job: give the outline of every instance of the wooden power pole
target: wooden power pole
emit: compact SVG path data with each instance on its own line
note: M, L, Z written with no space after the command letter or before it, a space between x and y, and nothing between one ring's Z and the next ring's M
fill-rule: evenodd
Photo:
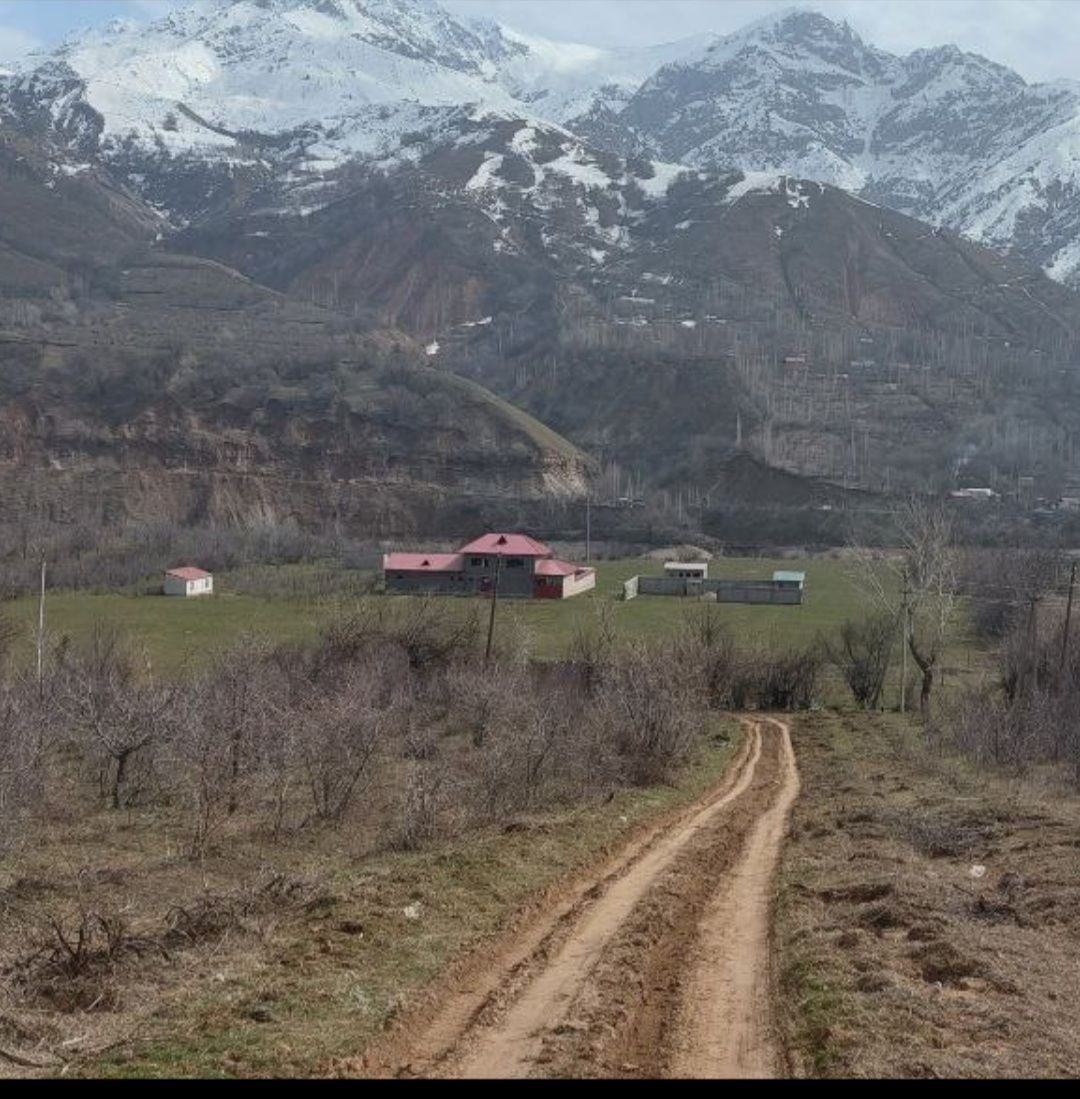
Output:
M1068 650L1070 631L1071 618L1073 606L1075 585L1077 569L1077 563L1074 559L1071 565L1069 586L1059 665L1059 679L1064 673Z
M484 662L486 666L490 661L493 639L498 591L501 560L501 555L496 554L492 594Z
M44 701L44 648L45 626L46 561L42 560L41 567L37 643L37 677L39 701Z
M909 596L908 577L905 569L903 581L901 613L901 655L900 714L906 713L906 690L909 620L908 600Z

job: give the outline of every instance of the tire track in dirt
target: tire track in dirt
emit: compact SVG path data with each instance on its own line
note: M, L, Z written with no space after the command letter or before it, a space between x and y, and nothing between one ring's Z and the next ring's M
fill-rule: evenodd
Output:
M754 720L724 783L673 820L660 824L564 891L475 963L463 965L435 995L434 1005L395 1026L385 1041L370 1049L361 1066L365 1075L417 1075L473 1078L576 1075L763 1075L780 1069L771 1030L768 993L769 885L788 810L798 788L787 727L776 721Z
M769 1078L783 1075L787 1066L773 1020L772 1003L771 942L772 885L790 812L799 792L799 780L789 730L778 723L780 755L777 797L753 827L743 854L727 884L716 894L703 919L691 971L684 993L671 1067L674 1076L689 1077Z

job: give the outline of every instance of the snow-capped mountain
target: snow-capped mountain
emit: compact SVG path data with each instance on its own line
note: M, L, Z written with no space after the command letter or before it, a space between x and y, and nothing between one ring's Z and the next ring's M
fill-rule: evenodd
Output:
M311 209L331 200L336 186L358 164L389 171L418 162L440 145L453 150L499 122L531 124L560 142L581 139L598 149L690 168L776 172L826 182L1001 249L1012 249L1065 281L1080 282L1080 83L1028 84L1007 68L949 46L897 57L862 41L851 28L808 10L789 10L727 36L702 35L654 48L608 50L528 36L495 22L455 18L432 0L198 0L148 25L119 21L75 36L50 54L36 56L0 81L0 124L47 137L66 151L65 172L104 166L180 229L228 209L242 196L265 190L267 208Z
M139 146L173 155L243 156L242 135L301 136L320 161L339 163L357 156L384 156L395 150L403 134L415 131L423 109L471 105L491 113L561 122L588 109L599 90L624 100L659 66L697 45L697 41L655 49L607 51L524 36L492 22L455 20L431 0L204 0L146 26L122 19L74 37L49 56L36 58L9 82L9 100L22 106L48 98L53 122L63 128L76 107L94 116L102 150Z
M303 379L314 356L379 356L473 377L605 459L683 484L716 484L716 462L739 448L792 472L887 488L953 476L955 454L975 455L1016 477L1039 462L1079 472L1080 402L1076 397L1080 295L1026 265L886 208L893 205L1029 249L1065 276L1077 270L1071 151L1077 93L1069 84L1034 89L1003 68L948 48L893 58L818 15L792 12L727 37L707 36L649 50L611 51L541 41L496 24L456 20L427 0L204 0L147 26L119 23L79 35L0 82L0 310L26 354L25 377L73 347L72 374L127 347L185 369L199 359L230 385L240 358ZM467 412L434 393L396 395L389 407L397 427L413 422L417 397L427 418L459 431ZM289 384L264 402L271 419L294 397ZM322 463L318 433L311 426L310 461Z
M992 247L1013 248L1063 279L1077 276L1080 259L1080 83L1029 85L1013 71L950 45L897 57L864 43L852 29L814 12L793 10L763 21L658 70L641 86L620 114L619 121L656 155L696 166L730 164L749 170L775 169L830 183L925 220L948 226Z

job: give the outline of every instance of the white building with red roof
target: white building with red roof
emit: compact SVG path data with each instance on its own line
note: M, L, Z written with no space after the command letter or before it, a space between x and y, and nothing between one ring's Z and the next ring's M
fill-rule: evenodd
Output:
M403 552L385 554L383 560L385 590L389 593L422 593L471 595L492 593L497 585L499 597L550 599L567 598L595 588L595 569L558 560L549 547L525 534L492 532L467 543L456 554Z
M188 597L207 595L213 594L213 578L211 573L196 567L185 566L168 570L165 574L164 583L164 595Z

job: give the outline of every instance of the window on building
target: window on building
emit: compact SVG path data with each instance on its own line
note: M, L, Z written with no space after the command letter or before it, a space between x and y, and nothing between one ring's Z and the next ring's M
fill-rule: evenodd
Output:
M524 562L522 558L518 557L511 557L506 559L506 568L520 568L524 567Z
M485 564L484 559L480 557L471 557L471 563L472 567L480 567Z

